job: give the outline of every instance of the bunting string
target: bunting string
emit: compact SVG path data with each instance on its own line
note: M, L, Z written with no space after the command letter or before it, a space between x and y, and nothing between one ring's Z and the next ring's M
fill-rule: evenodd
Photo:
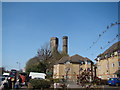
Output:
M120 24L120 23L116 22L114 23L112 23L106 27L106 30L103 30L102 33L99 34L97 39L95 39L97 40L92 43L92 44L87 50L91 49L99 40L103 35L104 34L112 27L116 25ZM110 43L109 40L108 43Z
M100 47L100 49L105 49L108 45L109 47L109 44L114 42L116 39L120 38L120 34L117 34L115 38L111 39L113 40L107 42L107 45L103 46L105 47Z
M109 40L105 46L101 46L100 49L103 50L106 48L117 39L120 38L120 34L117 34L110 42ZM90 54L93 55L94 55L94 53ZM95 53L96 53L96 52L95 51Z

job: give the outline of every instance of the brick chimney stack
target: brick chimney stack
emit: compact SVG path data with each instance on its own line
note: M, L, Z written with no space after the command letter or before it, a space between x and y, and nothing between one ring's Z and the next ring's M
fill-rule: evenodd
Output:
M51 51L52 53L58 51L58 38L56 37L52 37L50 40L50 45Z
M67 36L63 36L63 43L62 52L66 54L68 54L68 37Z

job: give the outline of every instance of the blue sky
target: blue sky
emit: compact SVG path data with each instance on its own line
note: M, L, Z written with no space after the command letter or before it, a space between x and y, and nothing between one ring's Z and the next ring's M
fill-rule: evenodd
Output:
M92 61L99 54L101 53L105 50L101 50L100 47L106 45L108 41L112 40L118 33L118 26L116 25L110 28L91 49L87 50L98 37L100 33L104 30L106 30L106 27L112 23L118 21L118 3L116 2L108 2L104 3L100 2L88 2L85 3L81 2L71 3L67 2L67 3L63 2L59 3L49 2L51 3L45 2L47 3L40 2L35 3L31 2L16 3L10 2L12 3L4 3L6 2L2 3L2 56L3 66L7 69L15 68L18 69L19 67L17 63L15 62L19 62L21 63L20 67L23 68L28 60L36 55L39 48L46 43L49 43L51 37L58 37L59 39L59 49L62 50L62 37L64 36L68 36L69 40L68 54L71 56L71 55L78 54L84 57L89 57ZM106 49L110 46L118 40L113 41L115 42L110 43Z

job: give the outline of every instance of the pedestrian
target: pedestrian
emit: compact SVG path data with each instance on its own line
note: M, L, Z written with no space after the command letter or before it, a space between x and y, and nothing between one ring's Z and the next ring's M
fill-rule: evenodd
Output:
M19 83L20 85L19 80L20 79L18 79L15 84L15 88L14 86L15 89L19 89L19 85L20 87Z
M8 81L9 89L12 89L12 83L10 77L8 77Z

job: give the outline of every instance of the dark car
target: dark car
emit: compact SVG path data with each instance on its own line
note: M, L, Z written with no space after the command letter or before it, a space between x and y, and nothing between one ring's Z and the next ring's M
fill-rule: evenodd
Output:
M112 85L115 86L113 85L120 86L120 78L109 78L108 83L110 85Z

